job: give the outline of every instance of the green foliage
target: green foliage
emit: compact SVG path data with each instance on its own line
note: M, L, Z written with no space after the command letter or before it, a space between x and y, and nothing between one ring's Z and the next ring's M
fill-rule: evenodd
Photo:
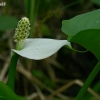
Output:
M74 42L79 44L89 50L95 55L98 60L100 60L100 34L100 9L87 13L80 15L77 16L69 20L64 20L62 24L63 24L62 27L62 31L66 34L68 35L68 39L70 42ZM90 85L97 74L100 68L100 62L98 62L98 63L94 68L92 72L90 74L82 88L79 92L75 99L75 100L79 100L82 99L82 98L84 95L87 89ZM89 98L88 100L90 99L91 100L95 100L95 98L91 98L91 99Z
M73 36L79 32L84 30L91 29L100 29L100 9L97 10L83 14L75 16L75 17L69 20L63 20L62 25L62 31L66 34L70 36Z
M32 72L34 73L32 74L39 78L42 78L44 76L43 73L37 70L33 70Z
M74 36L70 38L69 37L69 41L78 43L79 44L91 51L96 57L96 58L100 60L100 52L99 54L100 48L100 36L99 32L100 34L100 29L96 30L97 29L93 29L89 30L85 30L78 33Z
M0 100L21 100L9 87L5 84L2 82L0 82L0 92L1 90L0 95Z
M42 3L41 1L40 6L39 13L43 14L52 9L54 10L54 8L60 4L61 4L61 0L42 0ZM56 5L56 6L55 7L55 5ZM42 9L41 10L41 8L42 8ZM42 15L41 14L41 16L42 16Z
M51 36L50 30L48 26L45 24L41 24L40 29L44 37L45 36Z
M100 6L100 0L91 0L92 2Z
M99 14L100 10L100 9L93 11L85 14L79 15L69 20L64 20L62 24L62 31L66 34L68 35L68 40L71 42L75 42L81 45L92 52L96 57L96 58L100 60L100 52L99 54L100 48L100 12Z
M37 79L38 77L40 81L41 79L41 83L42 82L47 86L51 88L55 87L54 86L53 82L46 76L41 72L37 70L33 70L33 75L37 77Z
M3 31L14 28L17 26L18 21L15 17L9 16L0 16L0 31Z
M100 81L99 81L97 82L96 82L92 89L96 92L98 93L100 90ZM85 100L88 99L88 100L92 100L91 97L93 98L91 94L89 92L87 93L86 94L84 97ZM95 98L95 100L96 100L96 99Z

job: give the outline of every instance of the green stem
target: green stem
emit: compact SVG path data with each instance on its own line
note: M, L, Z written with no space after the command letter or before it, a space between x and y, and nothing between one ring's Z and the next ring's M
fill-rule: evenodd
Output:
M29 14L29 6L28 8L29 3L28 0L24 0L25 10L25 14L26 12L27 17L30 17L28 16Z
M100 68L100 61L99 61L90 74L83 86L76 97L75 100L82 100L82 98L86 92L88 88L97 74L99 72Z
M31 4L30 9L30 22L33 23L34 12L35 10L34 11L35 7L35 0L31 0L30 4L31 2L30 6Z
M5 8L6 6L5 11L5 15L10 15L8 14L10 9L10 4L12 0L7 0L6 4Z
M29 17L31 24L30 37L33 37L33 29L35 18L35 0L31 0L30 3L31 7L30 5L30 13Z
M16 53L12 52L13 53L11 59L9 70L8 75L8 85L13 91L14 89L15 78L16 68L18 57L18 55Z

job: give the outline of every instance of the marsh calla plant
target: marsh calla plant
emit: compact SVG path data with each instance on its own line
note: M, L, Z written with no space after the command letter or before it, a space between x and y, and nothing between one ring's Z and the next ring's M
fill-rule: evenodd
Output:
M19 22L15 32L14 39L15 42L17 42L17 46L16 49L12 49L12 51L13 51L19 55L26 58L31 59L38 60L46 58L50 56L59 50L62 46L67 45L70 49L71 47L70 41L69 43L67 40L59 40L53 39L33 38L34 39L30 38L26 39L28 37L29 33L29 29L30 29L29 25L30 25L28 18L24 17L25 18L22 18Z
M23 17L18 23L17 27L15 31L14 38L15 43L16 41L16 48L14 49L12 49L12 54L9 71L8 78L8 85L13 91L14 89L15 75L17 62L19 55L26 58L31 59L38 60L46 58L52 55L58 51L62 46L67 45L69 49L70 47L71 49L71 45L70 42L69 42L66 40L58 40L54 39L38 38L26 38L29 36L30 24L30 23L28 19L29 18Z
M11 88L13 90L14 90L15 76L17 61L19 57L19 55L26 58L31 59L38 60L46 58L52 55L59 50L62 46L67 45L68 47L69 48L73 50L71 46L70 42L73 42L78 43L83 46L90 51L95 54L99 61L98 62L88 77L82 88L76 97L75 100L82 100L82 98L85 94L88 88L96 76L100 69L100 49L100 38L99 40L100 34L100 13L100 9L89 13L83 14L75 17L70 20L67 20L63 21L62 31L70 36L68 36L69 43L67 40L45 39L43 38L28 38L29 34L30 27L30 23L28 19L29 18L24 17L19 21L17 27L15 31L14 38L15 43L16 41L16 48L11 50L12 54L11 56L11 60L8 75L8 85L10 88L9 90L8 86L6 90L5 84L0 84L1 88L3 86L1 89L1 95L0 99L6 95L6 98L3 99L10 98L11 99L9 95L8 95ZM16 99L14 100L20 100L18 99L20 98ZM3 89L4 89L3 92L2 89ZM8 92L6 92L6 91L8 90ZM79 22L78 24L76 23ZM76 49L75 51L77 51ZM78 52L80 52L79 50ZM82 52L84 52L83 50ZM16 98L16 95L15 96Z

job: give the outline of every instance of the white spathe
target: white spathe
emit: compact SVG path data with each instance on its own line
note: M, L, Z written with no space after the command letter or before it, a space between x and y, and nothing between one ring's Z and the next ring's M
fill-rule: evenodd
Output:
M33 39L29 38L24 41L24 46L22 50L18 50L12 49L12 51L13 51L19 55L26 58L31 59L38 60L46 58L52 55L59 50L62 46L67 45L70 49L71 47L70 41L69 43L67 40L60 40L52 39L38 38Z

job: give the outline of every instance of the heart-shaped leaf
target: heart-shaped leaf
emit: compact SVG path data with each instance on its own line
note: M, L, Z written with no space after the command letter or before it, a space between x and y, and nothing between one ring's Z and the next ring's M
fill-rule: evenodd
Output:
M62 31L66 34L68 35L68 40L71 42L75 42L81 45L92 52L97 58L98 59L100 60L100 9L87 13L79 15L69 20L64 20L62 24Z
M70 36L73 36L79 32L83 30L92 29L100 29L100 9L97 10L83 14L76 16L73 18L69 20L63 20L62 23L62 31L66 34Z

